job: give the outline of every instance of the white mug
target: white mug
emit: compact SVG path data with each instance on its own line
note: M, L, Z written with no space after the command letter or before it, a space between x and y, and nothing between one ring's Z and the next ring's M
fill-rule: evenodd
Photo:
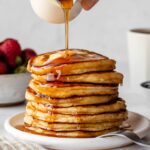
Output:
M145 82L150 80L150 29L133 29L128 32L128 48L129 60L130 78L131 87L134 91L138 92L138 90L140 90L142 91L141 87L141 83Z
M31 1L31 5L35 13L42 19L50 23L54 23L58 24L59 23L63 23L65 22L63 9L62 9L57 1L58 0L29 0ZM72 20L77 17L80 13L82 9L80 2L78 0L74 0L74 4L71 10L70 15L70 20Z

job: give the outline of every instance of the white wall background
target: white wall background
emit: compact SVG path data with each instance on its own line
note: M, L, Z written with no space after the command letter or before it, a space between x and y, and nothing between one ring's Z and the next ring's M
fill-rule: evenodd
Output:
M71 47L88 49L96 51L106 55L119 61L120 62L128 62L127 53L127 46L126 35L127 31L131 28L140 27L150 27L150 0L101 0L94 9L88 12L83 11L78 18L71 23L71 35L70 37ZM49 24L45 22L40 20L34 13L31 8L29 0L0 0L0 40L4 39L8 37L13 37L18 39L21 43L23 48L26 47L30 47L36 49L40 53L53 50L60 49L64 47L64 25L57 25ZM123 67L121 70L126 73Z

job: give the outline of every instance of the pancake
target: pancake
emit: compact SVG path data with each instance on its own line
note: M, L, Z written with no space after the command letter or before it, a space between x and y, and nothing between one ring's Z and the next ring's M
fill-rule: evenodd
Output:
M68 123L93 123L110 122L114 122L119 120L123 120L127 118L127 112L122 111L114 113L107 113L95 115L69 115L59 114L55 114L50 112L46 113L44 113L35 109L32 109L27 107L26 110L26 114L32 116L36 119L41 120L48 122L55 123L53 122Z
M96 114L98 114L112 112L117 112L123 110L127 109L126 108L125 102L120 100L113 102L109 104L97 105L84 106L80 106L64 108L57 108L50 105L44 105L39 103L33 102L28 102L27 107L27 109L38 110L45 113L49 113L62 114L67 114L71 115L78 114L76 115L85 114L93 114L91 115Z
M69 83L55 82L41 83L40 82L33 79L32 79L29 84L29 87L33 89L36 93L43 94L49 96L53 98L66 98L76 96L81 96L98 95L117 94L118 92L118 86L112 86L89 84L73 84Z
M28 101L26 108L26 113L24 119L24 124L26 129L30 132L34 134L38 134L48 136L64 137L75 138L79 137L82 138L94 137L102 135L119 129L120 125L128 118L128 114L125 103L121 98L118 98L118 86L122 83L123 79L123 75L120 73L114 71L116 63L115 61L104 56L96 53L85 50L75 49L71 49L69 50L63 50L55 51L43 54L33 58L28 62L27 70L32 74L32 78L26 91L26 96L25 96Z
M67 107L87 105L101 104L110 102L116 99L117 99L118 95L119 94L111 95L104 95L90 96L74 97L63 99L52 98L48 96L44 95L37 94L36 92L35 92L30 88L29 87L26 91L26 92L25 96L28 101L34 102L42 104L57 107Z
M100 131L113 128L116 127L120 127L118 126L122 125L122 121L112 122L108 122L92 124L73 124L69 123L71 124L63 123L50 123L46 122L36 119L35 119L31 116L26 115L24 119L25 125L27 126L40 128L45 130L56 131Z
M51 73L57 76L62 75L82 74L83 73L98 71L113 71L111 70L115 69L115 61L108 58L99 54L85 50L73 49L69 49L71 50L63 50L46 53L33 58L30 60L27 67L28 71L34 74L41 75L45 75Z
M98 72L94 73L88 73L77 75L73 75L63 76L61 75L58 77L54 75L49 73L50 74L44 75L40 75L32 74L32 78L33 78L38 81L42 82L53 81L69 82L78 83L89 83L106 84L118 84L122 83L123 79L123 75L121 73L115 72Z
M116 131L119 129L116 127L110 129L99 131L72 131L68 132L70 131L65 132L67 131L61 132L61 131L59 132L47 130L41 129L43 128L34 127L30 127L26 126L26 127L30 132L34 134L38 134L46 136L50 136L61 137L78 138L86 138L95 137L105 134L115 131Z

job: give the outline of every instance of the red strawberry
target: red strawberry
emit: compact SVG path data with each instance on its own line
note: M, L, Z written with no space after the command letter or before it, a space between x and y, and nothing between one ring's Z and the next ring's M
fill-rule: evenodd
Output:
M24 62L27 63L29 59L30 59L36 56L37 55L35 51L33 49L27 48L23 50L21 55Z
M0 51L2 51L4 53L6 61L7 62L9 66L13 68L17 66L17 63L18 59L21 55L21 49L20 45L17 40L13 39L8 39L4 40L1 44L0 42Z
M4 62L0 61L0 74L6 74L8 70L7 66Z

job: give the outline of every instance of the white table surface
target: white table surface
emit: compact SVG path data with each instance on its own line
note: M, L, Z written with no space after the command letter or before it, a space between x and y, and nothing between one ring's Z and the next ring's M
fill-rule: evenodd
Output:
M120 97L121 97L125 100L127 104L128 110L136 112L141 114L145 116L150 119L150 97L148 98L145 97L145 93L142 92L144 91L139 90L138 92L137 89L135 94L135 90L131 90L130 88L129 81L129 72L128 68L126 64L122 64L118 63L117 70L121 72L125 75L124 82L124 86L120 87ZM6 107L4 108L0 107L0 135L6 133L4 129L4 122L7 118L16 113L25 111L25 104L22 104L22 105L11 107ZM138 146L134 144L132 144L132 145L121 148L115 149L116 150L150 150L149 148L146 148ZM150 141L150 129L148 135L145 139L149 141ZM150 94L150 91L149 92Z

